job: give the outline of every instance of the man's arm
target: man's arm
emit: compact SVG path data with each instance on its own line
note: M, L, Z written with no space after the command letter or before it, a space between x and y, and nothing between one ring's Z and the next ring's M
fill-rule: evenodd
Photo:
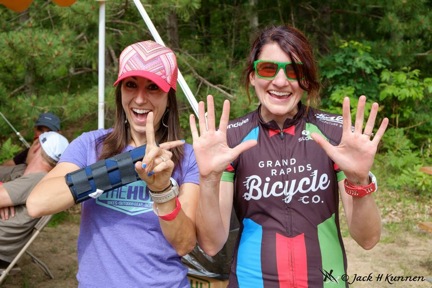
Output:
M9 220L7 219L11 218L15 216L15 207L13 206L8 207L0 208L0 219L4 221Z
M10 160L7 160L0 165L2 166L12 166L16 165L13 159L8 159Z
M0 185L0 217L3 221L15 216L15 206L21 205L25 205L28 196L31 191L36 184L40 181L44 174L42 173L37 173L24 176Z
M14 217L15 215L15 211L14 206L8 192L5 188L3 184L1 184L0 187L0 219L4 221L9 219L10 217Z
M37 183L44 177L45 173L30 173L32 174L25 175L14 180L4 183L0 187L0 208L5 207L16 206L21 205L25 205L28 197L30 193Z
M8 192L5 187L6 182L5 184L0 185L0 208L9 207L14 205L10 196Z

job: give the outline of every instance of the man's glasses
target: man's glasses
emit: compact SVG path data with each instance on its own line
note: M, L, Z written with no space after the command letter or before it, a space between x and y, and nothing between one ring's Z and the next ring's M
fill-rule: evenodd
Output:
M293 66L291 62L281 62L262 60L255 60L254 63L254 69L258 77L264 79L271 80L275 78L280 69L283 69L288 80L296 81L298 79ZM297 66L301 69L299 66L303 64L300 62L296 62Z

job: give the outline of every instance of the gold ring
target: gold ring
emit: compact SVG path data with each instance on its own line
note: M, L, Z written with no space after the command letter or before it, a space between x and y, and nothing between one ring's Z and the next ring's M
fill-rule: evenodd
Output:
M362 133L367 136L372 137L374 136L374 133L373 132L369 134L367 133Z

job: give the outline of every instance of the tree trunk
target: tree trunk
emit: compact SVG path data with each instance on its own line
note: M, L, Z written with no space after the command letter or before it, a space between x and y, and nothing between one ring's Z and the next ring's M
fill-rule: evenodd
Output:
M178 32L178 19L177 15L173 9L169 14L168 17L168 24L167 22L168 27L167 32L168 30L168 40L170 48L174 50L179 50L180 48Z

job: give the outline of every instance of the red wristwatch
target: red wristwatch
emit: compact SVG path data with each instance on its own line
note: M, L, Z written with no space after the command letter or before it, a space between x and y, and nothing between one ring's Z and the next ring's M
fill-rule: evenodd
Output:
M356 185L350 182L346 179L344 181L345 192L351 196L360 198L377 191L378 187L375 175L370 172L369 171L369 176L371 183L367 185L362 186Z

